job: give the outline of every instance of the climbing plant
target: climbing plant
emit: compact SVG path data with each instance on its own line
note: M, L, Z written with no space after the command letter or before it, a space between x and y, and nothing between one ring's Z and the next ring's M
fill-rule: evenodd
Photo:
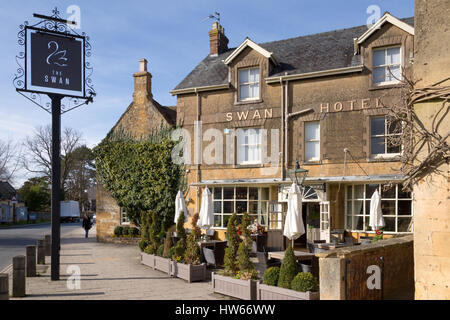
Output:
M116 201L118 205L126 209L128 216L133 223L140 225L142 212L155 211L162 224L162 230L166 231L173 221L175 210L175 198L178 190L184 191L186 187L184 171L184 166L172 162L172 151L177 142L170 139L170 134L173 129L162 127L145 137L135 138L120 129L109 133L105 139L94 149L96 167L99 181Z

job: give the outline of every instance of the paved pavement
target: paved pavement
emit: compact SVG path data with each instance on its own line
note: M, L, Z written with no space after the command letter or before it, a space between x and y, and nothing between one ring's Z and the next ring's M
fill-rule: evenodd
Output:
M95 228L93 228L89 238L85 239L77 229L65 235L61 240L61 258L60 281L50 281L50 257L46 257L46 267L38 266L39 277L26 279L26 297L19 300L31 299L36 300L46 299L57 300L96 300L101 299L124 300L133 299L156 300L201 300L232 299L222 295L213 293L210 280L204 282L190 283L178 278L173 278L161 272L141 264L139 256L139 250L137 246L97 243L95 237ZM80 268L81 274L80 289L69 289L67 285L71 268ZM12 282L10 277L10 290L12 290ZM14 300L18 298L10 298Z
M51 227L50 222L46 224L22 226L18 227L0 228L0 271L2 270L12 263L12 257L25 254L25 247L28 245L36 245L36 240L43 239L46 234L51 234ZM61 234L62 236L77 229L80 235L84 233L81 227L81 223L65 223L61 225Z

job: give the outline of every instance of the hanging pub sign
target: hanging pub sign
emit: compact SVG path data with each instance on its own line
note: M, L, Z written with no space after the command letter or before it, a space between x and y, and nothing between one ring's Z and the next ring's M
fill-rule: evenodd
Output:
M59 16L59 10L55 8L51 16L36 14L32 15L40 20L32 26L26 22L20 25L18 35L18 44L24 49L15 57L18 67L13 81L16 91L52 115L51 164L52 162L51 178L52 182L51 199L51 280L59 280L60 264L60 211L61 143L61 115L69 111L91 102L96 94L90 77L93 70L89 61L85 61L91 56L91 47L88 36L83 33L79 34L72 28L77 22L63 19Z
M59 11L55 8L52 16L46 16L34 13L34 17L42 19L34 25L30 25L26 22L20 26L18 37L18 44L24 48L16 57L18 68L13 82L18 92L45 110L51 113L50 104L45 102L45 96L67 98L61 106L61 114L93 101L96 92L92 86L91 76L93 69L88 59L91 55L91 46L89 42L89 38L85 33L79 34L71 26L77 23L63 19L59 15Z
M30 82L29 89L36 88L38 91L55 93L55 89L62 92L68 91L74 95L83 95L83 55L84 39L72 36L68 37L37 31L30 30L30 42L28 50L30 54L29 67L31 76L29 80Z

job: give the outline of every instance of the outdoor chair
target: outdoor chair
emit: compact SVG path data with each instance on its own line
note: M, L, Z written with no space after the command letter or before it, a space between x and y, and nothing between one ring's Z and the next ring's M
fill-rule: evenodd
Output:
M216 242L214 248L214 253L216 264L216 265L220 266L223 265L224 262L225 250L227 246L227 243L223 242Z
M214 253L214 249L212 249L207 247L203 247L203 255L206 261L207 265L213 265L216 269L217 267L217 265Z
M281 261L277 260L270 260L269 261L267 252L256 252L257 257L258 261L256 268L258 272L260 277L262 278L266 269L277 266L280 267L281 265Z
M215 230L211 229L207 231L206 234L208 240L212 240L214 238Z

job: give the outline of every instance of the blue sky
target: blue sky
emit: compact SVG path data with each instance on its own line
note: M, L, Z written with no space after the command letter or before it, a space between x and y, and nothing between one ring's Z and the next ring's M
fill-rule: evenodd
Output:
M229 47L237 47L247 36L256 42L265 42L366 24L369 15L366 11L369 6L378 5L382 13L387 11L400 18L414 16L414 0L340 0L277 0L220 0L174 0L156 1L150 0L106 1L102 0L78 1L47 1L23 0L18 1L2 1L0 13L0 94L0 139L19 141L32 133L34 127L51 123L50 115L16 93L12 83L16 69L15 56L20 50L17 40L19 25L25 21L34 22L33 13L49 14L56 5L64 18L70 17L65 10L71 5L78 5L81 9L81 28L90 36L93 48L94 86L98 94L93 104L79 108L64 115L61 125L75 128L82 132L85 142L91 147L98 143L115 123L131 101L133 88L132 74L137 71L139 58L146 58L149 62L149 71L153 74L152 85L154 98L163 105L176 105L176 98L169 93L209 52L208 32L213 20L201 21L217 10L221 15L221 22L230 41Z

